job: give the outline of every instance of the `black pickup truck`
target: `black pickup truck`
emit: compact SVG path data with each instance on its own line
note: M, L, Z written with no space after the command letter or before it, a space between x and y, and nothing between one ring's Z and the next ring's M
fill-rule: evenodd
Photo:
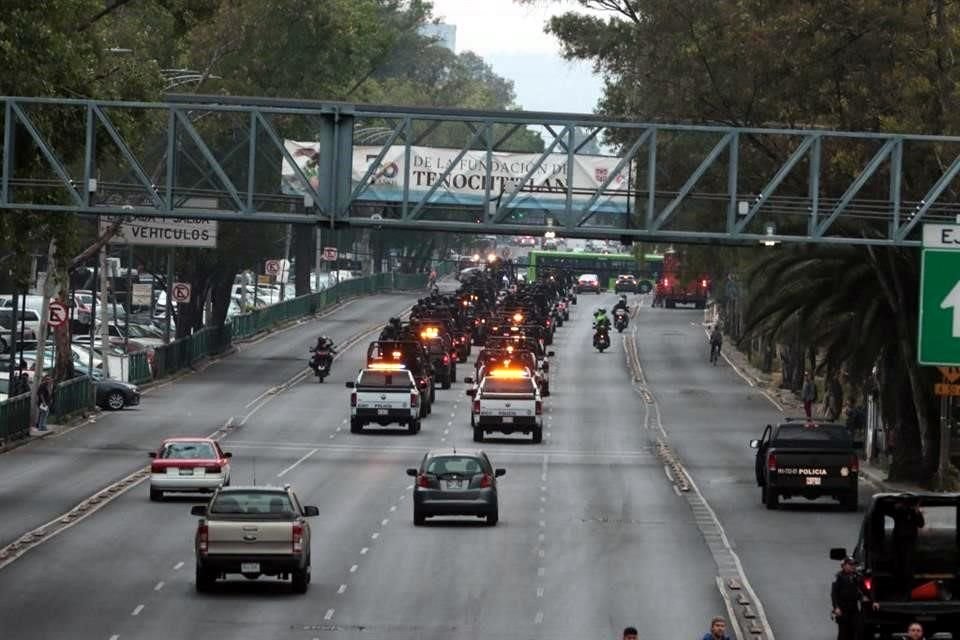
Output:
M755 463L756 479L761 489L761 499L768 509L777 509L780 498L803 497L811 500L825 496L836 498L847 510L856 511L858 502L859 457L848 430L844 425L811 421L790 419L778 425L767 425L760 439L750 441L750 446L757 450Z
M859 637L866 639L897 637L912 621L921 621L927 638L943 637L935 634L949 633L954 638L960 638L960 493L909 492L875 494L865 513L857 542L852 554L862 576L861 584L869 601L877 604L876 609L865 602L861 609L862 633ZM894 524L901 510L919 509L922 519L913 545L911 567L906 575L897 560L903 557L905 541L894 538ZM847 556L847 548L831 548L829 557L838 561Z

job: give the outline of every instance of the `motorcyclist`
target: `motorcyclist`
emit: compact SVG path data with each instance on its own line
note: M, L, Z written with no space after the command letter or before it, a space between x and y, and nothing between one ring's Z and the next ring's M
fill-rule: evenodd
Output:
M325 335L320 335L317 339L316 345L310 350L315 356L311 358L310 365L311 369L316 373L320 363L319 353L326 352L326 357L328 361L332 361L332 356L337 353L332 340Z
M606 313L606 309L600 308L595 312L593 326L596 330L602 327L609 329L610 325L610 320Z
M614 315L618 309L623 309L627 313L629 313L629 307L627 303L627 297L625 294L620 296L620 298L616 304L613 308Z
M397 317L391 317L381 333L380 340L396 340L401 338L401 320Z
M716 365L722 345L723 338L718 326L715 325L710 335L711 355L711 362Z

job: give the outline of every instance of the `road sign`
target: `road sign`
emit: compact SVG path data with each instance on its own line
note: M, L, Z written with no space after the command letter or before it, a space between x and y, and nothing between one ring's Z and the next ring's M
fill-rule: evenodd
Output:
M48 326L57 327L67 322L69 314L67 307L63 304L56 301L49 302L48 311Z
M924 249L922 259L920 301L918 361L922 365L960 366L960 250Z
M281 260L267 260L265 264L265 274L272 276L276 276L280 274L281 270Z
M322 260L330 262L337 260L338 255L338 251L336 247L323 247Z
M173 284L173 298L176 303L186 303L190 302L191 296L191 284L178 282Z
M133 284L131 302L132 306L150 306L153 300L152 284L137 284Z
M201 247L215 248L217 244L218 221L193 218L135 217L122 221L117 234L110 239L110 244L122 244L156 246ZM104 232L119 218L105 215L100 218L100 233Z

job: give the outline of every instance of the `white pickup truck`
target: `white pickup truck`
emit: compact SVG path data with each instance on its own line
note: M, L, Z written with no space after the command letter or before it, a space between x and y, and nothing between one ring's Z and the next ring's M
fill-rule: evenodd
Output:
M290 578L294 592L306 593L310 581L311 551L311 535L307 518L320 515L316 506L302 506L289 487L255 487L225 487L217 490L208 505L196 505L191 510L191 514L200 517L195 539L196 565L196 591L201 592L212 590L217 580L230 574L240 574L249 579L255 579L263 575L276 576L282 579Z
M474 442L483 442L485 433L496 432L507 434L518 433L531 434L533 443L542 443L542 401L539 389L527 370L498 370L494 369L484 376L477 386L466 391L467 395L473 397L471 416L471 424ZM467 378L465 382L472 384L474 380Z
M352 389L350 404L350 415L351 433L361 433L364 426L373 423L383 426L394 423L407 425L409 432L416 435L421 429L420 393L412 374L402 365L382 364L363 369L359 373L356 381L347 381L346 387Z

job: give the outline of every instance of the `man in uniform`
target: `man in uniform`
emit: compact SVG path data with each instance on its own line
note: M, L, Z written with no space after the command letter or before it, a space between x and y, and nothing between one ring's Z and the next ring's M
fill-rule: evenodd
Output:
M848 556L841 562L841 571L837 573L831 589L832 615L838 626L837 640L857 640L860 618L860 602L868 596L863 591L861 577L856 571L856 562L853 558ZM876 602L873 608L877 608Z

